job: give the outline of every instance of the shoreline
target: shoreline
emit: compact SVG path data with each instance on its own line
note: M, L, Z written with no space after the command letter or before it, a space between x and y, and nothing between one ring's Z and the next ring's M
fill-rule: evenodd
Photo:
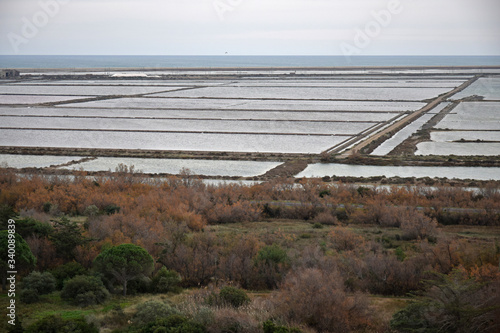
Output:
M80 68L76 67L62 68L29 68L25 67L15 68L8 68L2 67L1 69L12 69L24 72L32 72L36 73L51 72L94 72L139 71L149 72L164 71L177 71L181 72L188 71L273 71L291 71L295 70L306 71L339 71L382 70L444 70L500 70L500 65L470 66L420 66L416 65L414 66L343 66L321 67L311 67L275 66L271 67L261 66L229 67L84 67Z

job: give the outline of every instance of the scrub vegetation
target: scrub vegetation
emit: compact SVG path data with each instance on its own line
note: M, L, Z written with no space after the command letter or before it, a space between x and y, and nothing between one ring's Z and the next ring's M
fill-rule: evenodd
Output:
M2 230L6 230L8 218L15 218L17 236L25 263L19 274L17 326L28 332L41 332L50 327L52 332L496 332L500 327L500 270L500 194L496 185L487 185L474 191L458 187L398 186L379 188L338 183L326 183L316 179L278 179L252 186L234 184L209 186L187 171L183 177L169 177L161 180L138 177L124 166L107 177L88 177L83 171L73 178L41 175L19 176L8 170L0 170L0 221ZM4 283L0 306L7 306L8 298ZM6 253L4 241L0 239L2 255Z

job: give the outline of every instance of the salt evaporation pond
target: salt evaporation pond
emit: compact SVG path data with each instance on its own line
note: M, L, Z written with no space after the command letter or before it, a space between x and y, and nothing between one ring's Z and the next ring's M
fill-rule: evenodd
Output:
M455 101L456 100L471 96L476 95L484 97L485 100L500 100L500 78L496 77L491 77L487 78L480 78L474 83L462 91L452 97Z
M470 141L480 140L483 141L496 141L500 142L500 131L434 131L430 133L431 137L431 141L436 142L450 142L463 140ZM500 155L500 152L497 153Z
M58 165L65 164L72 161L77 161L83 158L82 157L72 156L62 156L40 155L24 155L4 154L0 154L0 166L5 166L13 168L43 168Z
M111 80L72 80L40 81L18 82L13 83L13 85L32 86L38 86L42 85L53 86L97 86L95 85L102 86L173 86L177 87L196 86L222 85L230 83L232 81L218 80L214 81L196 80L153 80L149 79L143 80L120 80L115 79Z
M486 131L491 130L496 131L500 130L500 122L489 120L473 120L466 117L451 117L454 115L448 115L437 125L433 128L439 129L460 130L476 130L480 131L482 130Z
M375 149L370 155L381 156L387 155L393 150L400 144L418 130L430 120L435 114L424 114L416 120L411 123L402 129L393 136L384 142Z
M448 129L461 130L465 129L478 130L500 130L500 103L496 102L463 102L454 108L452 112L447 115L434 127L440 129Z
M267 100L263 101L259 100L237 99L204 99L182 98L153 98L123 98L72 104L67 105L72 107L93 108L127 108L150 109L188 109L211 110L231 109L242 110L282 110L305 111L356 111L379 112L389 112L414 111L420 109L427 104L419 102L363 101L313 101L299 100L295 101L275 100Z
M416 89L400 88L383 89L377 88L353 88L349 89L306 87L294 88L268 87L231 87L211 87L153 94L152 96L163 97L185 97L198 98L202 97L219 98L242 98L297 99L309 100L320 99L327 99L332 100L336 99L349 100L405 100L418 101L435 97L453 89L450 88L420 88Z
M294 133L303 134L344 135L355 135L375 125L375 123L353 122L347 122L283 121L261 120L254 121L246 120L207 120L185 119L180 120L174 119L142 119L96 118L32 117L14 117L2 116L2 128L58 129L107 130L152 131L195 132L212 133L216 132L239 133L281 133L290 134Z
M45 147L78 148L127 149L164 150L209 151L248 152L291 153L312 153L317 154L341 143L349 138L349 136L297 135L270 135L248 134L220 134L198 133L174 133L128 132L81 131L49 130L25 130L3 129L0 133L0 145L18 147Z
M485 121L500 122L500 102L462 102L453 109L451 113L446 116L442 121L455 121L459 122L461 121L465 122L470 121Z
M178 174L181 169L185 168L198 175L215 176L228 176L251 177L263 174L281 164L280 162L239 161L223 160L206 160L184 159L156 159L105 157L98 157L100 158L63 168L68 169L72 169L88 171L114 171L119 164L123 164L129 166L134 166L136 171L140 170L144 173L149 173L153 174L158 173Z
M440 112L445 108L451 104L450 102L443 102L428 112L426 113L431 114L436 114Z
M425 156L434 155L446 156L450 155L463 156L496 156L500 155L500 143L488 143L466 142L422 142L417 145L417 150L414 155L421 155Z
M409 166L377 166L355 165L333 164L311 164L303 171L295 176L299 178L306 177L321 177L328 176L351 177L373 177L377 176L394 177L415 177L417 178L430 177L465 179L488 180L500 180L500 167L437 167Z
M81 95L101 96L104 95L130 95L151 93L181 89L179 87L150 87L118 86L43 86L45 85L37 86L24 86L4 85L0 85L0 94L13 94L36 95Z
M318 88L333 87L349 89L353 87L362 88L454 88L461 85L466 80L442 80L438 81L424 80L402 80L384 79L380 78L375 80L349 80L347 79L341 80L332 79L324 80L245 80L233 81L226 86L241 87L320 87Z
M0 115L9 116L32 116L63 117L130 118L151 118L174 119L229 119L252 120L258 119L281 120L335 121L380 122L387 121L398 115L398 113L392 112L327 112L329 111L321 112L309 111L305 112L291 111L228 111L176 110L157 110L135 109L85 109L56 107L46 108L16 108L0 107Z

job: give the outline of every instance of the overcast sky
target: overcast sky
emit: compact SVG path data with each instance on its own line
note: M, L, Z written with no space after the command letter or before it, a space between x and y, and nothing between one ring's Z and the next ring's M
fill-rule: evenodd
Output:
M63 0L0 0L0 54L123 55L218 55L226 53L232 55L342 55L348 53L363 55L500 55L500 0Z

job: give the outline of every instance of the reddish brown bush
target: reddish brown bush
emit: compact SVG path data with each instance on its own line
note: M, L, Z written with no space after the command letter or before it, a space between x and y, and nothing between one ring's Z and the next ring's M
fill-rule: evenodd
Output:
M408 209L403 220L401 224L401 228L403 232L403 238L411 240L414 239L426 239L435 238L437 231L437 221L428 217L422 212L415 209Z
M288 321L298 321L319 331L330 332L346 332L365 329L369 326L368 303L364 295L358 294L350 296L344 290L343 281L338 273L328 274L317 269L306 269L288 274L280 288L273 296L273 301L275 305L276 316L284 318Z
M332 247L338 251L351 251L362 246L364 242L364 238L361 236L355 233L349 229L344 227L338 227L329 234L329 239L332 245Z

